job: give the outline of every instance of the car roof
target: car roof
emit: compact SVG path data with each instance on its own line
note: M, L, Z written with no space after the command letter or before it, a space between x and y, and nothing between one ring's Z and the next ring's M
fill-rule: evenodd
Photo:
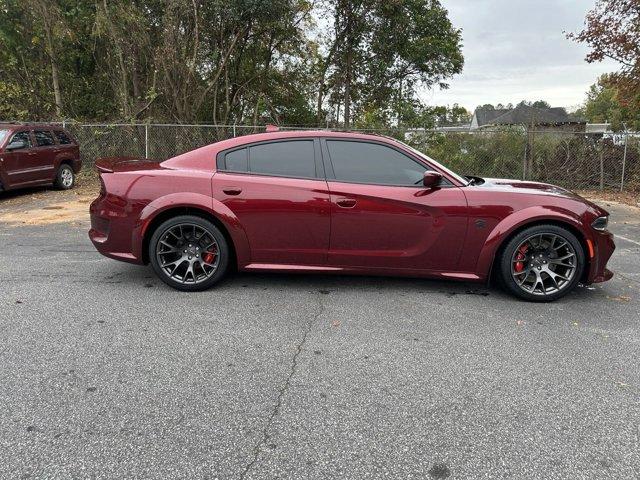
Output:
M18 122L14 123L10 122L0 122L0 129L9 129L13 130L26 129L34 129L38 128L42 129L46 129L63 130L62 125L51 124L41 123L24 123Z
M391 145L397 141L390 137L380 135L355 132L336 131L326 130L296 130L292 131L277 131L245 135L224 140L196 149L174 157L162 162L162 165L169 168L200 168L207 169L211 168L210 161L221 151L255 143L273 140L280 140L316 137L329 138L338 138L364 140L383 142Z

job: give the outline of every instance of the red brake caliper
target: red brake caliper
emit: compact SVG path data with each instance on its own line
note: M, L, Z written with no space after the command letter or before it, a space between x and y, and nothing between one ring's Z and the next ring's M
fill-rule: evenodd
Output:
M203 253L202 258L206 263L213 264L217 255L217 248L214 244L213 250L214 249L213 251L207 251Z
M525 244L520 247L516 256L517 261L514 268L516 272L521 273L524 269L525 265L524 261L526 258L526 253L529 247Z

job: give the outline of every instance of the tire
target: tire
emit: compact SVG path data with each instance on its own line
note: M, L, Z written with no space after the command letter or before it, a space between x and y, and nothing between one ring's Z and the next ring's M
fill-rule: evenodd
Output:
M61 164L56 175L55 186L60 189L67 190L73 188L75 184L75 174L73 170L70 166L66 164Z
M229 263L229 246L222 232L211 222L201 217L189 215L180 215L172 218L164 222L155 229L149 243L148 253L151 264L157 276L168 285L178 290L185 291L201 291L210 288L224 277L228 269Z
M559 299L573 290L580 281L586 264L584 250L580 242L570 230L554 225L538 225L524 229L508 240L499 258L499 276L500 283L506 291L524 300L535 302L549 302Z

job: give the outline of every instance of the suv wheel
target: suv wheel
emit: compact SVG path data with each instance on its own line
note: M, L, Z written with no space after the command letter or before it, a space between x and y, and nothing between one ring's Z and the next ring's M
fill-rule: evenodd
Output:
M59 188L65 190L73 188L75 181L75 175L72 168L66 164L62 164L59 168L57 173L55 185Z
M229 249L226 239L220 230L211 222L198 216L184 215L175 217L164 222L155 230L151 238L148 251L150 262L156 274L167 284L176 289L186 291L198 291L207 289L215 284L223 278L227 270L229 261Z
M566 229L555 225L541 225L527 228L509 240L500 257L499 271L501 282L509 292L525 300L537 302L549 302L562 297L575 288L581 278L585 265L585 255L582 247L575 235Z

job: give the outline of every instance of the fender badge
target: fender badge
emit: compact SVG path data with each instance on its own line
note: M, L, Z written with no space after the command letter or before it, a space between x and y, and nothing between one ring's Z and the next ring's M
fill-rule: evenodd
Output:
M481 229L486 227L486 221L483 219L477 219L476 218L475 223L476 228Z

